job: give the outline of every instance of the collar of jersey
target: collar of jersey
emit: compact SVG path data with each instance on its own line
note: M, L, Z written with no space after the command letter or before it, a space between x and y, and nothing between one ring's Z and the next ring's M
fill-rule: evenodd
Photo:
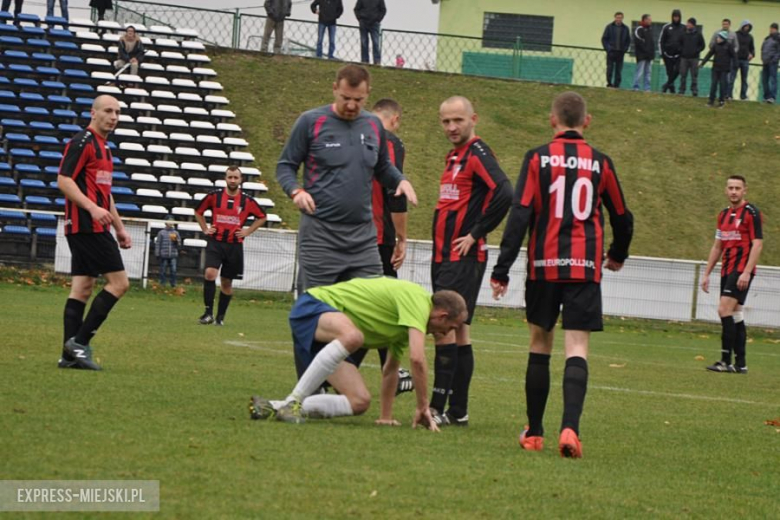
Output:
M559 139L572 140L584 140L584 137L579 133L573 130L566 130L568 131L561 132L555 135L554 139L559 140Z

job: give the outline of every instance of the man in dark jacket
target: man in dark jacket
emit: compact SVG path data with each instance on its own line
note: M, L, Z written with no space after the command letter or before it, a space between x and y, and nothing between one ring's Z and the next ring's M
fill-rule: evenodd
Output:
M652 33L652 20L650 14L644 14L640 23L634 32L634 46L636 61L636 69L634 79L633 88L636 92L640 90L640 81L644 80L644 84L642 88L645 92L649 92L651 88L651 82L652 64L655 57L655 46Z
M731 68L731 64L735 58L736 54L733 47L728 43L728 32L724 30L717 34L716 44L708 53L699 67L703 67L710 58L714 56L711 80L711 87L708 106L714 106L715 95L720 87L719 100L719 106L721 109L724 105L728 87L728 79Z
M385 0L358 0L354 10L355 15L359 23L359 27L361 43L361 61L364 63L369 63L369 34L373 47L373 63L376 65L381 64L381 50L380 27L381 22L386 14Z
M659 40L659 52L663 59L666 70L667 78L667 82L663 85L662 92L668 92L675 93L675 88L674 83L679 73L683 38L684 33L686 29L681 22L681 12L678 8L672 11L672 21L663 26Z
M722 21L722 28L714 33L709 43L709 48L714 49L716 45L718 36L721 31L726 31L728 36L727 41L732 47L736 53L739 52L739 42L736 33L731 30L731 20L725 17ZM728 85L726 98L731 100L731 93L733 89L733 84L735 77L737 68L736 57L731 66L728 78Z
M316 57L323 57L323 42L326 29L328 33L329 41L328 58L333 60L335 51L336 23L338 19L343 13L343 7L342 0L314 0L311 5L311 9L313 13L318 14L318 36L316 50Z
M279 54L283 43L284 27L284 20L291 15L291 0L266 0L264 5L267 15L261 49L262 52L268 52L269 40L272 32L274 32L274 53Z
M697 28L697 22L695 18L689 18L686 25L686 30L683 36L680 65L680 83L679 94L684 96L686 89L686 83L689 70L691 74L691 93L695 98L698 94L698 65L700 57L700 53L705 49L706 45L703 37L701 33Z
M737 33L738 48L737 57L738 70L741 75L741 81L740 100L747 100L749 64L755 55L755 49L754 38L750 33L752 29L752 25L749 20L745 20L740 24L740 29ZM733 90L733 84L736 80L736 72L731 86Z
M762 73L763 93L764 101L771 104L775 102L777 93L777 83L778 63L780 60L780 33L778 33L778 23L772 23L770 27L770 33L763 41L761 50L762 54Z
M606 26L602 38L602 45L607 54L607 87L619 88L622 80L622 72L624 57L630 46L630 34L628 29L623 23L623 12L615 13L614 21ZM613 70L614 72L614 81L613 78Z

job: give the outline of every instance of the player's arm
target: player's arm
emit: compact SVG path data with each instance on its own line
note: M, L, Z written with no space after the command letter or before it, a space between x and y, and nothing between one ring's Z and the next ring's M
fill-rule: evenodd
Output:
M393 212L391 207L391 216L396 232L396 243L391 260L391 264L393 265L393 269L398 270L400 269L406 257L407 241L407 230L408 214L406 211L400 212Z
M310 123L307 114L302 114L294 125L277 164L276 177L285 192L293 201L299 209L309 214L314 213L316 206L310 194L303 189L297 178L299 168L309 152L311 141L309 133Z
M211 192L202 200L196 209L194 216L203 233L207 235L213 235L216 231L216 227L207 224L204 214L210 207L214 212L213 206L214 196ZM212 213L212 221L214 220L214 216Z
M751 250L745 267L737 282L738 289L744 290L749 286L751 275L758 263L763 246L762 221L760 212L756 209L755 210L749 209L751 217L750 237L751 243Z
M247 229L241 228L236 234L238 237L245 238L251 235L259 228L265 224L267 220L265 212L260 207L254 199L249 199L248 203L251 204L251 215L255 217L254 221Z
M717 237L714 241L709 254L706 267L701 279L700 284L702 289L705 293L709 293L709 277L717 262L721 255L723 247L722 241Z
M428 371L425 353L425 336L423 332L417 329L409 327L408 331L409 339L409 353L410 357L411 373L414 385L417 403L414 418L411 427L416 428L418 424L433 431L439 431L430 413L427 386Z
M86 163L92 158L90 153L84 150L85 145L83 141L80 142L72 142L67 145L58 175L58 187L68 200L90 213L92 219L103 225L108 225L112 222L113 218L110 212L99 206L82 193L75 181L74 176L79 172L83 170Z
M615 271L621 270L623 264L629 255L629 249L633 235L633 215L628 209L611 158L606 158L602 182L602 200L610 216L610 223L613 233L613 241L608 250L606 268Z
M535 193L538 189L539 176L538 171L538 157L533 151L526 154L513 197L511 209L500 245L500 253L491 275L491 284L494 299L498 299L506 293L509 281L509 270L517 258L533 214L532 205Z
M394 420L392 411L398 382L398 370L400 366L400 361L391 354L388 358L382 370L382 378L380 400L380 417L375 423L379 425L386 425L397 426L401 424L398 421Z
M110 197L110 213L112 217L112 222L115 228L118 241L121 248L125 249L129 249L132 244L131 236L127 232L123 222L120 217L114 201L113 194Z

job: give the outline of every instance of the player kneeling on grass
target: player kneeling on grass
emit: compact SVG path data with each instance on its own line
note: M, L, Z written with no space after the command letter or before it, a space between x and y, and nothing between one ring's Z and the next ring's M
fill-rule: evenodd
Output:
M387 347L391 354L383 368L381 388L381 411L377 425L400 425L393 419L392 408L396 392L400 359L408 344L412 375L417 401L412 427L421 425L435 431L439 430L431 417L427 395L427 366L424 349L425 334L443 335L458 328L467 317L466 304L460 295L452 291L439 291L432 296L417 284L391 278L377 277L359 279L311 289L297 300L291 311L289 318L297 360L305 371L290 395L282 401L271 401L255 396L251 399L250 412L252 419L276 419L284 422L301 423L307 418L326 418L364 414L369 409L371 396L350 355L362 348L373 349ZM312 395L327 380L340 395L319 394Z

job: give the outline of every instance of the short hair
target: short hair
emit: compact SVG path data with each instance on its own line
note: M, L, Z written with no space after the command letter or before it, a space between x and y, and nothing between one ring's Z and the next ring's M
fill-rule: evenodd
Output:
M619 15L621 16L624 16L624 13L620 11L617 12L616 11L614 15L615 17Z
M402 115L402 108L400 104L396 101L390 98L383 98L376 102L371 110L376 113L380 112L388 114L397 115Z
M738 180L742 182L745 187L747 184L745 177L741 175L735 174L734 175L730 175L727 180Z
M433 308L443 310L448 314L451 319L455 319L468 312L467 309L466 303L462 296L456 292L451 290L440 290L433 294L432 298Z
M236 165L229 165L226 170L225 174L226 174L231 171L236 171L240 174L238 175L243 175L243 174L240 168Z
M731 24L731 20L727 18L725 18L721 21L724 22L729 22L727 23Z
M558 95L554 100L552 106L552 113L558 118L559 122L570 128L575 128L583 125L587 114L587 105L585 99L579 94L575 92L569 91Z
M644 21L651 17L651 15L649 14L643 14L641 18L642 21Z
M353 64L349 64L342 67L337 71L336 80L335 79L337 87L342 80L346 80L347 84L353 88L358 87L364 82L370 87L370 72L364 67Z

